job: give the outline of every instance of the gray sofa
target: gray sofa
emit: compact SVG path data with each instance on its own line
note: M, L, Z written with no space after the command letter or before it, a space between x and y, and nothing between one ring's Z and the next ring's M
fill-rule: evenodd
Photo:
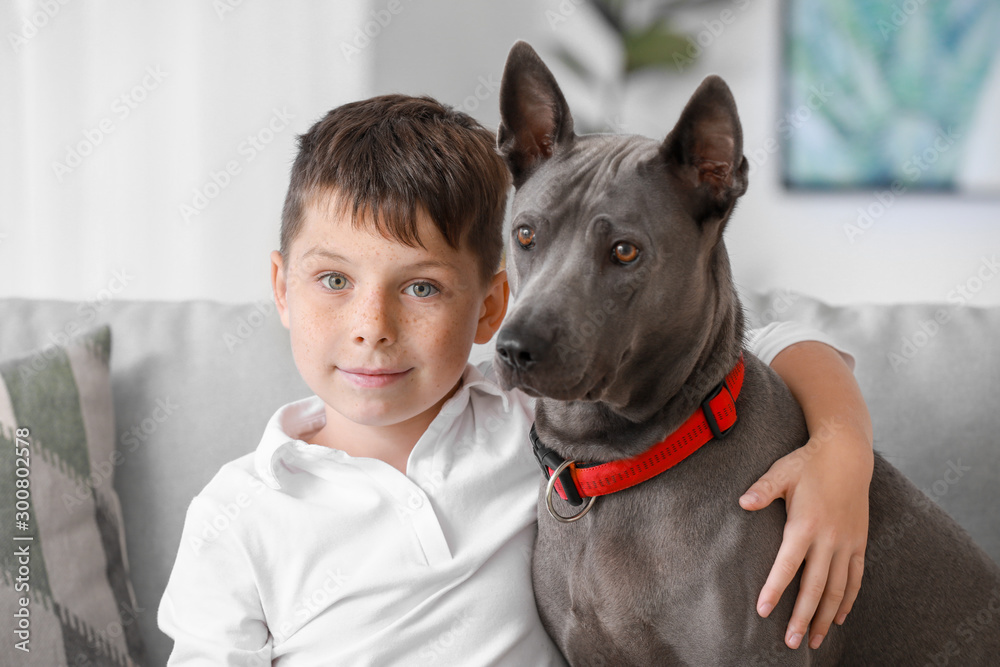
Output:
M164 665L172 644L156 627L156 610L176 554L186 506L224 463L254 449L269 417L279 405L309 394L292 361L287 335L270 301L232 305L198 301L179 303L124 301L85 304L66 302L0 299L0 360L23 354L56 340L74 325L111 324L111 372L117 439L133 445L116 467L114 482L123 509L128 559L138 606L137 619L150 665ZM744 301L751 323L790 319L804 321L832 335L857 358L856 374L873 415L876 447L971 533L995 561L1000 561L1000 339L1000 308L980 309L945 304L832 307L805 296L784 292L751 296ZM484 359L489 350L479 349L475 355ZM869 545L888 550L892 545Z

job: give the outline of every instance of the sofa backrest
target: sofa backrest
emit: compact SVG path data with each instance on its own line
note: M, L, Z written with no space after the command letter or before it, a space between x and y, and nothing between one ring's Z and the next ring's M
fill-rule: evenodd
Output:
M111 363L118 446L124 455L115 472L115 486L122 503L133 583L141 613L137 616L152 664L164 664L172 644L156 627L156 610L176 555L187 504L225 463L255 449L267 420L280 405L311 394L293 364L288 338L271 301L237 304L196 301L179 303L122 301L87 303L2 299L0 305L0 358L11 358L65 338L104 321L112 326ZM778 292L747 297L744 302L750 325L776 320L799 320L825 331L856 357L855 371L873 416L876 448L957 519L995 560L1000 561L1000 339L1000 308L980 309L941 304L834 307L801 295ZM490 346L474 349L474 359L489 358Z

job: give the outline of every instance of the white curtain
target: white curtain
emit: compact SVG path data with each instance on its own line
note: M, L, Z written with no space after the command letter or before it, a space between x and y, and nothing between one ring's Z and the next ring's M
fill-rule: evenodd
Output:
M368 24L372 12L363 0L287 3L232 0L157 2L45 0L0 4L0 276L0 296L104 302L108 299L208 299L235 301L269 298L268 252L277 247L279 218L297 137L333 106L371 95L372 48L387 25Z

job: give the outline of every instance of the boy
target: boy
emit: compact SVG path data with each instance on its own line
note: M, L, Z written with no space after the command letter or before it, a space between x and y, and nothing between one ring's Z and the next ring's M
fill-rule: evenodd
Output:
M539 475L526 437L534 415L529 397L499 389L488 365L467 365L472 344L489 342L506 312L508 289L501 263L503 222L509 179L491 134L469 117L427 99L393 95L352 103L333 110L301 137L283 214L280 251L272 253L272 283L281 320L289 330L295 364L315 396L283 406L271 419L256 451L225 465L189 506L177 560L159 608L159 626L176 641L170 665L337 665L363 664L560 665L564 662L539 623L532 592L530 569ZM870 423L848 365L832 347L812 341L785 347L810 336L772 326L750 347L783 374L802 404L813 436L821 425L837 424L822 438L813 437L806 455L784 457L740 500L745 509L760 509L779 496L787 499L789 520L780 553L757 606L765 617L809 552L786 643L798 647L810 621L817 645L833 619L842 622L858 590L867 530L867 489L872 470ZM235 505L242 509L226 529L207 541L201 527Z

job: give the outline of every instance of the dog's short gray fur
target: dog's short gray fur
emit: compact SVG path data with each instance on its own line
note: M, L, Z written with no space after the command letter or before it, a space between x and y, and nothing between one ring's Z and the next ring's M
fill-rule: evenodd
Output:
M536 423L540 438L567 459L595 462L637 455L677 427L736 362L743 347L744 322L721 233L748 180L740 125L731 92L719 77L708 77L694 94L672 132L662 142L634 136L575 135L571 114L554 78L531 47L520 41L510 52L502 82L498 145L512 172L516 189L507 267L515 300L498 337L495 364L502 383L537 396ZM754 605L781 544L785 515L781 501L754 513L740 509L737 498L780 457L808 442L802 412L779 376L746 351L746 378L737 403L739 422L726 439L712 441L675 468L629 490L600 498L588 516L573 524L556 523L541 504L532 575L542 622L572 665L987 665L1000 660L1000 570L957 524L876 453L870 493L870 544L892 545L867 558L861 592L844 626L833 625L820 650L786 648L782 638L798 591L798 575L768 619L759 618ZM629 266L614 262L611 249L622 239L639 247L639 258ZM534 231L533 246L524 250L514 237L522 227ZM556 510L569 515L579 510L557 499Z

